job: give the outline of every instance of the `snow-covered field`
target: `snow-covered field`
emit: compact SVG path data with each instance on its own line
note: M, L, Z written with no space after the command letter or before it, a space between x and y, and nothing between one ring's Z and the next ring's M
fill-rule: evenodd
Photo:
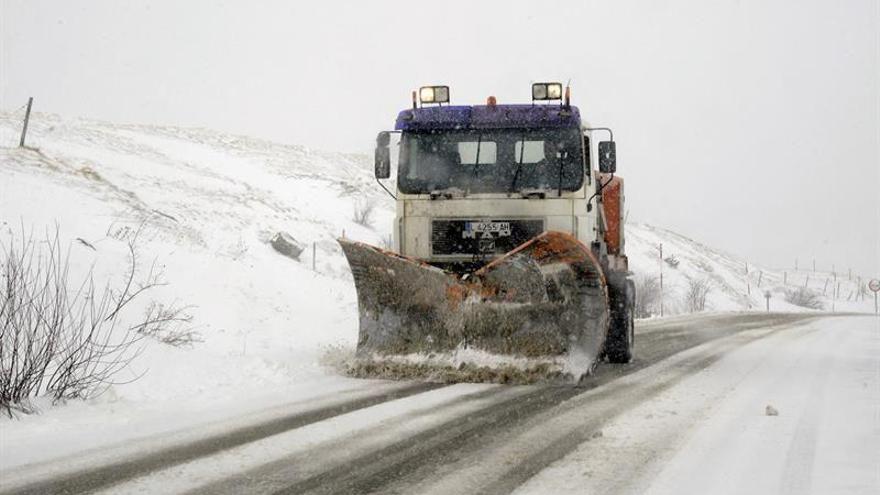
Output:
M16 148L19 115L0 112L0 241L5 244L24 230L40 236L58 226L62 241L70 244L74 278L94 265L99 278L114 281L125 272L126 248L122 233L144 226L138 246L142 262L158 261L168 285L151 292L150 298L191 306L192 324L202 341L183 349L148 340L144 351L125 373L127 377L144 376L132 383L114 386L96 400L53 407L42 401L42 414L1 420L0 466L8 468L114 443L128 437L143 437L243 415L275 405L351 388L362 382L338 376L320 362L331 347L352 348L357 336L357 307L352 280L335 239L341 235L381 246L386 241L393 215L393 203L374 183L369 157L318 151L201 129L116 124L37 113L32 118L27 149ZM782 301L784 289L805 284L823 293L825 307L839 311L871 311L871 301L860 299L854 275L773 270L750 263L746 276L746 261L663 229L631 222L627 227L627 246L633 268L638 276L658 275L660 264L655 247L662 242L664 257L674 256L679 264L663 263L667 313L682 312L681 298L689 279L711 279L707 310L764 310L764 291L770 290L773 310L803 310ZM270 248L269 239L277 232L288 232L306 248L298 261L283 257ZM353 222L354 210L368 204L376 205L371 226Z

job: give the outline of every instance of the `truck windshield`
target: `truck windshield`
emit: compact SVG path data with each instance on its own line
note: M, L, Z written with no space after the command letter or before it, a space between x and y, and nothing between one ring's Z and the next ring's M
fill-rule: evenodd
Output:
M574 191L580 188L584 179L583 139L578 129L505 129L489 130L410 132L402 135L398 176L398 187L401 192L409 194L450 193L498 193L536 191L554 194L558 191Z

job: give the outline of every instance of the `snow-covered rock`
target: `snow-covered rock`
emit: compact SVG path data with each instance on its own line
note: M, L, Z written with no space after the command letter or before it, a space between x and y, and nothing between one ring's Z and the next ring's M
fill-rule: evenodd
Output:
M283 255L298 261L303 249L303 248L295 238L286 232L279 232L274 235L270 241L270 245L278 252Z

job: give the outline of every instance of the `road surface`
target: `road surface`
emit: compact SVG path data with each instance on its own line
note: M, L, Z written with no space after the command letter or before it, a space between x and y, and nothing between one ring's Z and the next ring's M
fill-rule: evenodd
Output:
M145 445L140 453L122 458L104 458L84 467L82 458L67 465L29 466L3 474L2 493L524 493L876 493L880 486L880 363L880 320L874 317L793 315L749 313L672 318L638 324L636 360L628 365L603 365L581 386L396 383L378 388L370 387L294 408L287 414L243 424L199 438Z

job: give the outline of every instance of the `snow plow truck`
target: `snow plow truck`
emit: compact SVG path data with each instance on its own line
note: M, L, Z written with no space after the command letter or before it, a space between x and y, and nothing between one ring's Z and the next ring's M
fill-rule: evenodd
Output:
M599 360L622 364L632 360L634 344L633 304L635 295L624 251L624 192L622 179L616 175L616 148L611 128L593 128L583 122L578 108L570 104L570 88L553 82L533 84L531 104L500 104L490 95L485 105L451 106L449 86L426 86L412 93L412 107L398 113L394 130L378 133L375 155L376 181L397 201L392 251L345 239L339 239L353 274L359 307L359 335L354 367L359 375L400 377L426 374L448 380L533 382L535 376L575 382L590 374ZM396 169L394 184L390 184L392 168ZM609 139L594 143L597 134Z

